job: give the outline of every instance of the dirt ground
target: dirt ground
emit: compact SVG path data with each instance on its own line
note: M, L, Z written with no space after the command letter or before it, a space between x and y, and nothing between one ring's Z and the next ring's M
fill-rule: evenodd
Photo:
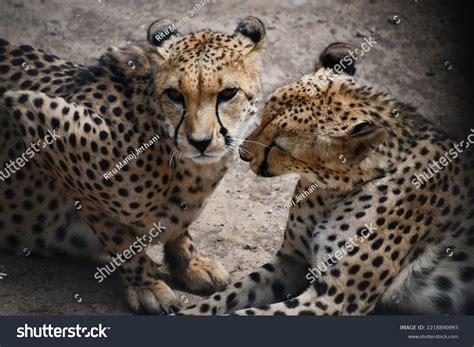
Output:
M406 1L298 0L274 1L265 0L239 1L211 0L180 29L184 33L205 28L232 33L239 19L250 14L261 18L267 26L267 44L263 59L263 80L265 97L278 86L311 72L317 56L329 43L346 40L357 47L371 35L377 44L358 61L357 80L391 93L395 97L418 107L420 112L453 134L462 137L473 122L467 112L466 75L462 63L466 53L463 40L454 24L459 20L457 13L449 8L449 2L417 0ZM66 59L85 64L93 63L108 46L121 46L131 42L144 40L147 27L155 19L163 17L179 20L201 0L115 1L100 0L46 1L9 0L0 2L0 37L36 46ZM220 184L201 216L190 228L201 254L221 261L235 280L271 258L281 244L286 216L280 218L281 224L270 231L264 231L263 223L277 210L288 202L297 177L289 176L268 179L256 177L244 162L239 162ZM77 314L86 315L109 314L130 314L118 275L109 278L100 284L94 279L95 264L72 261L40 259L25 255L17 256L0 255L0 279L0 315L29 314ZM199 297L183 292L178 293L184 305L197 301ZM151 251L159 260L160 249Z

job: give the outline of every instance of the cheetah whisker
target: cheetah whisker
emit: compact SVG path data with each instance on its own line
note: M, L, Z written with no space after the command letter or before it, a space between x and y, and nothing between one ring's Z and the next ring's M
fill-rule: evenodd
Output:
M243 143L252 143L260 145L266 148L267 148L271 147L269 146L257 141L250 140L238 138L235 139L243 141Z

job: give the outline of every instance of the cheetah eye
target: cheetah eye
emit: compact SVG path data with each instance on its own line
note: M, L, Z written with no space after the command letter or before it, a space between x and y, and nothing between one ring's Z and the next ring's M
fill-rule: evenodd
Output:
M284 153L288 153L288 151L282 146L278 143L274 141L272 144L272 146L273 146L279 150L280 151Z
M376 129L376 126L370 122L366 121L364 121L356 125L351 129L350 134L354 136L358 136L365 135L372 132Z
M224 101L228 101L230 100L237 94L238 90L237 88L229 88L222 90L218 95L218 102Z
M184 103L184 96L178 91L174 89L166 89L165 92L168 98L175 103L183 105Z

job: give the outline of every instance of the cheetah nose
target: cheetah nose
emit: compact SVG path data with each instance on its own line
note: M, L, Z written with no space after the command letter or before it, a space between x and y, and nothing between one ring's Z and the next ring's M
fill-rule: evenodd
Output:
M200 140L198 140L188 136L187 138L189 143L197 149L203 154L204 154L204 152L211 142L212 141L212 137L207 138Z

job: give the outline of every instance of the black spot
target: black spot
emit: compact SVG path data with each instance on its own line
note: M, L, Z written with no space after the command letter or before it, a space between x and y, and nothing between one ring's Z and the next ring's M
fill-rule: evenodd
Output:
M102 131L99 132L99 137L101 141L102 139L102 141L107 139L108 135L108 133L107 132L102 130Z
M274 266L272 264L268 263L267 263L262 266L262 267L268 271L270 272L274 272L275 270Z
M37 69L29 69L26 73L31 76L37 76L39 73Z
M468 258L467 254L464 252L455 252L452 257L451 259L454 261L461 262L466 261Z
M283 284L279 281L277 280L272 282L272 289L275 300L276 301L280 301L285 299L285 294L284 292L285 288Z
M373 272L369 271L365 271L367 272L364 272L363 277L366 278L371 278L373 276Z
M343 300L345 295L343 294L345 293L341 293L337 295L334 300L336 304L340 304Z
M347 313L352 313L356 311L358 307L358 305L354 303L352 303L348 305L346 311L347 309Z
M201 313L205 313L208 312L208 311L210 307L208 304L202 304L200 307L200 311Z
M284 303L287 308L294 308L298 306L299 306L299 303L298 299L295 298L290 300L285 301L285 303Z
M26 80L22 82L20 86L21 89L29 89L32 85L32 81L28 80Z
M40 107L43 105L43 99L41 98L35 98L33 104L34 102L34 106L39 108Z
M256 295L255 291L251 290L249 290L248 297L248 302L251 303L255 300L256 296Z
M54 62L54 59L52 55L48 54L44 54L43 57L46 61L50 62Z
M460 274L461 274L461 280L464 282L472 281L474 278L474 267L466 267L464 268L463 268Z
M226 302L227 311L228 310L230 310L236 306L239 303L235 300L237 295L236 293L232 293L227 297Z
M13 214L12 218L12 222L15 224L22 224L23 222L23 216L19 214Z
M115 244L122 244L123 240L120 236L113 236L112 239Z
M57 199L53 199L48 205L48 210L56 210L59 206L59 201Z
M116 108L112 108L114 109L112 110L115 116L117 116L117 117L121 115L122 110L118 107L114 107Z
M349 273L353 275L357 273L360 269L360 266L356 264L349 268Z
M10 69L11 68L7 65L0 65L0 73L4 73L3 74L7 73Z
M60 124L60 121L55 117L54 116L51 120L51 126L54 128L52 129L56 129L59 128Z
M373 250L376 250L380 248L384 241L381 237L380 239L377 240L372 243L372 246L371 246Z
M261 277L259 273L255 272L254 272L249 275L250 279L251 279L255 282L259 283L261 279Z
M358 198L360 199L358 200L363 201L368 201L372 199L372 196L370 195L364 195Z
M70 143L72 147L76 147L76 145L77 143L75 134L70 134L69 139L69 143Z
M22 77L22 73L21 72L17 72L15 73L12 75L11 75L10 79L13 81L17 81Z
M382 256L380 256L376 257L372 262L372 265L376 267L380 267L382 265L383 261L384 260Z
M396 222L392 222L387 226L389 230L392 230L396 228L398 224L398 222L394 221Z
M103 171L109 170L107 169L111 166L110 165L109 161L108 161L104 159L102 159L101 161L100 159L99 165Z
M86 171L86 175L87 175L89 179L94 180L95 180L96 177L92 170L88 169Z
M362 283L361 281L357 287L360 291L363 291L367 289L370 284L368 281L362 281Z
M451 286L453 285L450 279L444 276L440 276L436 278L436 286L441 290L448 290L453 287Z
M10 200L14 198L15 194L13 190L11 189L7 189L6 191L5 189L4 195L6 198Z
M316 291L319 296L325 295L328 289L328 287L326 283L324 282L320 282L318 281L313 284L313 285Z

